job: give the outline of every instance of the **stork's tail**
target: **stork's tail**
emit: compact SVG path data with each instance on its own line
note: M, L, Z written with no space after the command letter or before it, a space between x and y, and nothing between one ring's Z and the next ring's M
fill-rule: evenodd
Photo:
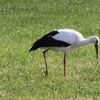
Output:
M29 51L29 52L33 50L37 50L34 48L34 44Z
M33 50L34 51L40 47L41 45L41 40L40 39L36 41L33 45L29 51L29 52Z

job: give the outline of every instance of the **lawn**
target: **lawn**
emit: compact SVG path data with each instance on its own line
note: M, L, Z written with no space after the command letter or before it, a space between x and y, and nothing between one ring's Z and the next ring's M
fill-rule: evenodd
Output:
M92 35L96 35L100 37L100 0L0 0L0 100L100 100L100 59L97 65L96 59L94 45L91 44L80 48L73 52L70 52L67 56L67 78L65 79L63 75L63 53L59 52L49 51L47 55L49 71L49 76L47 77L44 76L44 72L45 68L42 50L39 49L35 52L28 52L34 42L42 36L52 30L62 28L71 28L76 30L82 33L84 37L88 37ZM100 52L99 55L100 57Z

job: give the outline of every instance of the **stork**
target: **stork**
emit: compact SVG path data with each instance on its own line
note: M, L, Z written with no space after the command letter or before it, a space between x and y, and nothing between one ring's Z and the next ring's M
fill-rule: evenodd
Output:
M46 59L46 55L45 55L48 50L61 51L64 53L64 57L63 61L64 65L64 78L66 75L66 53L68 53L68 52L73 50L81 46L82 46L92 43L94 44L96 51L96 58L98 62L98 53L99 37L97 36L91 36L88 38L84 38L82 34L75 30L71 29L59 29L57 30L52 31L45 35L41 38L36 41L33 45L29 51L29 52L33 50L34 51L38 49L38 48L42 48L46 50L43 51L43 55L44 57L46 70L45 71L45 76L48 76L48 68Z

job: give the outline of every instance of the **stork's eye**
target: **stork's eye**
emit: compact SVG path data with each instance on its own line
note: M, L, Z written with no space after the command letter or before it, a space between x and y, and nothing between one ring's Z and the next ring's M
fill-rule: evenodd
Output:
M98 44L98 40L96 40L96 44Z

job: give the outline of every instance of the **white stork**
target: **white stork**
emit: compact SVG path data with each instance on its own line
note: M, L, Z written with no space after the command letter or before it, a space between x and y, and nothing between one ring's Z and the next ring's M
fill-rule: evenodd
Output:
M94 44L96 51L96 58L98 62L98 49L99 41L99 37L95 36L91 36L88 38L84 38L81 33L78 32L72 29L60 29L58 30L57 30L50 32L49 33L45 35L41 38L35 42L29 51L36 50L39 48L44 48L45 50L43 52L45 63L46 68L45 75L46 76L48 76L48 67L47 65L45 53L49 50L61 51L64 52L64 76L66 76L66 52L68 52L77 48L81 46L86 45L92 43Z

